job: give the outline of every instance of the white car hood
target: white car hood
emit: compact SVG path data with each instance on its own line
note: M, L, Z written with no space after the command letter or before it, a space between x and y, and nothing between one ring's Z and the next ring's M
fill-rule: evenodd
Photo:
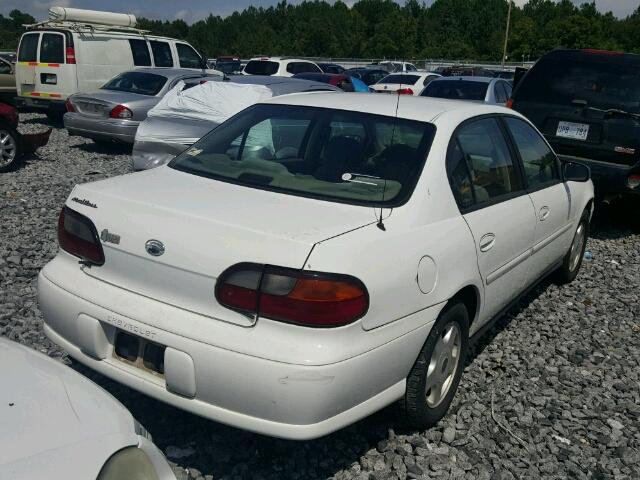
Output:
M88 478L95 479L105 461L117 450L128 445L137 445L133 417L119 402L102 389L71 369L39 353L0 337L0 479L64 478Z

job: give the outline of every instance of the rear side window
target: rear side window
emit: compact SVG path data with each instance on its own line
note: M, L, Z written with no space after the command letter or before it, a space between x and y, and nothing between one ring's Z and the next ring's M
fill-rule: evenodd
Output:
M484 100L486 95L488 83L463 80L440 80L433 81L422 91L421 96L451 99L470 100Z
M129 39L129 42L135 66L152 66L151 58L147 44L146 40L134 39Z
M40 35L37 33L32 33L23 35L20 44L18 55L18 62L37 62L37 49L39 37Z
M397 84L414 85L420 77L417 75L389 75L382 79L377 83L382 84Z
M545 184L556 183L560 178L559 170L556 156L537 132L532 127L522 120L514 118L506 118L505 121L509 130L511 133L523 163L525 175L529 187L535 188Z
M203 63L201 58L193 48L186 44L176 43L176 47L178 55L180 67L185 68L201 68Z
M53 33L44 33L41 38L40 53L40 62L47 63L56 63L60 64L65 62L64 42L64 38L61 34Z
M279 64L277 62L257 60L250 60L245 67L244 72L248 74L255 75L273 75L277 72L279 68Z
M494 85L496 102L499 103L504 103L508 100L507 96L506 91L505 91L503 82L498 82Z
M169 44L167 42L155 41L149 41L153 54L154 62L156 67L173 67L173 60Z
M315 65L309 62L292 62L287 64L286 71L293 74L301 73L310 72L322 73L322 71Z
M8 63L2 59L0 59L0 74L10 74L12 69L10 64Z

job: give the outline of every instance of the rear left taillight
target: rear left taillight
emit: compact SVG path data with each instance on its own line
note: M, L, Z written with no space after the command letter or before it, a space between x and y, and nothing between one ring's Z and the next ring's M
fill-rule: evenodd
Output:
M636 173L632 174L630 174L627 179L627 186L631 189L636 189L639 185L640 187L640 174Z
M104 264L105 259L103 250L94 224L89 218L65 206L60 213L58 223L58 239L60 247L67 252L78 257L87 264L100 266Z
M512 109L513 107L513 103L514 103L512 98L509 98L505 104L506 108Z
M413 95L413 90L409 88L401 88L396 91L397 94L401 95L405 94L409 95Z
M76 112L75 108L71 102L69 98L65 101L65 105L67 112Z
M217 280L215 295L220 304L226 307L243 313L308 327L338 327L354 322L366 314L369 304L369 296L363 283L354 277L346 275L306 271L247 263L242 263L227 269Z
M128 119L133 117L133 113L130 109L123 105L118 105L112 109L109 113L109 117L113 118L122 119Z
M75 52L74 47L67 47L66 50L65 60L66 64L76 64Z

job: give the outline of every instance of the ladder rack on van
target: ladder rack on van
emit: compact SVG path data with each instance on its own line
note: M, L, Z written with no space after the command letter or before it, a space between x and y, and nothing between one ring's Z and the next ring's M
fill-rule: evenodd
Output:
M35 29L57 28L58 29L68 29L79 33L84 32L91 32L95 31L108 32L135 33L143 35L150 33L150 30L146 30L133 27L117 26L113 26L100 24L82 23L78 22L56 21L46 20L33 24L23 24L22 26L30 30Z

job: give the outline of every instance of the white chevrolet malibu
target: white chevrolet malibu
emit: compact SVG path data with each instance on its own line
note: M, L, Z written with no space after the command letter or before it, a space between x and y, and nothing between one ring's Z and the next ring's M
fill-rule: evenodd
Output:
M560 282L572 281L580 268L593 205L593 189L587 166L560 162L539 132L523 116L502 107L406 96L309 93L274 98L238 113L164 167L74 187L59 217L60 252L39 274L39 298L47 335L79 361L124 384L177 407L220 422L277 437L306 440L333 432L399 400L406 421L418 429L434 424L447 412L460 380L469 341L537 281L552 272Z

